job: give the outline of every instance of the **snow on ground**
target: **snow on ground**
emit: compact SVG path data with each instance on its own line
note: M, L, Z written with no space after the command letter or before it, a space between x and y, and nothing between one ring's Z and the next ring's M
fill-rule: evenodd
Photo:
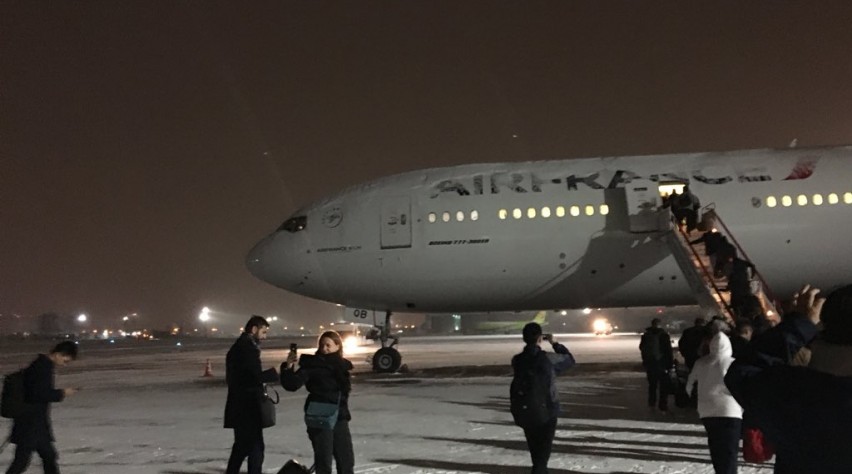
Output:
M233 433L221 427L226 391L222 370L224 352L220 347L180 352L99 352L59 371L56 386L83 386L82 392L52 408L62 473L71 474L155 473L160 474L210 474L224 472ZM484 356L501 355L490 364L504 363L519 349L516 339L498 340L469 338L461 342L413 341L406 346L405 358L413 372L388 376L368 374L362 353L351 355L357 367L351 404L356 473L430 474L468 473L519 474L529 472L529 459L522 431L513 425L508 410L507 366L478 368L436 369L448 365L472 365ZM564 413L559 421L550 465L552 474L597 473L712 473L704 432L694 412L665 415L649 411L644 402L646 390L644 375L628 363L615 364L622 349L604 350L599 358L574 339L568 341L583 365L558 380ZM265 430L266 451L265 472L274 473L291 457L310 464L312 453L301 418L305 392L289 393L279 389L282 395L277 426ZM590 344L630 348L619 357L625 361L634 359L638 337L625 342L614 339ZM276 365L285 357L285 350L265 350L265 365ZM759 466L741 465L741 474L772 473L771 464ZM214 377L200 378L206 358L213 361ZM0 466L10 463L13 449L7 448L0 456ZM37 456L29 472L41 472Z

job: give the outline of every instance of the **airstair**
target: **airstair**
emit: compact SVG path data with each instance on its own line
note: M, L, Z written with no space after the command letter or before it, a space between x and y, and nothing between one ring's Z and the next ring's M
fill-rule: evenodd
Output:
M730 294L727 290L728 285L727 276L716 276L702 245L689 243L701 237L701 232L687 232L685 228L672 220L669 230L663 234L663 238L668 244L694 295L703 315L708 318L717 315L733 320L737 318L730 304ZM735 247L740 258L750 261L748 255L716 212L714 204L710 204L701 209L701 227L709 230L714 229L726 238ZM758 271L754 270L751 287L753 293L760 301L764 314L771 318L776 317L777 313L774 303L775 300L765 281Z

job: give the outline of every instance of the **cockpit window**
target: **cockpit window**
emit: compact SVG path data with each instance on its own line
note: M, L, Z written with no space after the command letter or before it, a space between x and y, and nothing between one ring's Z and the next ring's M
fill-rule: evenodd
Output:
M305 229L307 225L307 220L306 216L296 216L292 217L283 223L279 230L285 230L289 232L293 233L301 231Z

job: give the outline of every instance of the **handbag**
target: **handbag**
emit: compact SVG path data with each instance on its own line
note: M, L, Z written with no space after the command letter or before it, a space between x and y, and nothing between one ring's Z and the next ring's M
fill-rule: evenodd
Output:
M745 428L743 435L743 457L746 462L761 463L768 461L774 456L775 452L774 446L767 440L761 430L757 428Z
M261 422L261 427L266 428L274 426L276 423L276 409L275 405L279 404L280 398L278 392L272 388L272 392L274 395L274 401L265 384L260 404Z
M332 403L313 401L309 402L305 410L305 423L308 428L313 429L332 430L335 426L339 415L340 395L336 403Z

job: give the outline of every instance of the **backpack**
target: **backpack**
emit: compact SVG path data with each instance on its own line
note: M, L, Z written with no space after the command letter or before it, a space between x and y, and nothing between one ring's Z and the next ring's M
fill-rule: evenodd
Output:
M0 396L0 417L15 419L25 414L27 410L27 405L25 401L24 376L24 370L19 370L5 376L3 380L2 393Z
M542 426L552 419L550 407L550 388L546 377L541 374L536 374L533 367L516 370L510 388L510 410L516 425L523 428Z

